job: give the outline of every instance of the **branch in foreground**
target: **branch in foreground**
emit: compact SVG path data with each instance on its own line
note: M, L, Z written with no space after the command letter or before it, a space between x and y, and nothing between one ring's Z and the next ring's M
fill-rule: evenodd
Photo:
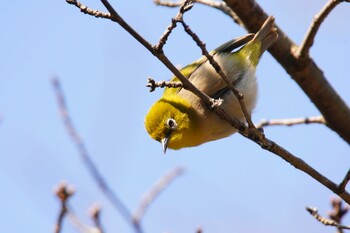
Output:
M164 87L173 88L183 87L183 84L181 82L167 81L159 81L157 82L151 78L148 78L148 82L146 86L150 88L150 92L153 92L157 87L164 88Z
M100 18L111 19L111 15L109 13L103 12L96 10L90 8L86 6L75 0L66 0L66 2L72 5L74 5L80 9L82 13L87 14L93 16L97 18Z
M243 136L253 141L259 145L264 149L269 151L277 155L289 163L296 168L304 172L335 193L348 203L350 204L350 195L348 192L339 190L338 185L333 182L306 163L301 159L295 156L288 151L271 140L267 139L263 133L258 130L249 128L244 124L235 118L233 118L227 114L224 110L217 106L213 110L221 119L225 120L233 127L239 130L239 133ZM128 24L123 20L107 0L101 0L111 15L111 20L117 23L121 26L164 64L183 84L184 88L192 92L196 95L208 106L213 105L214 101L209 97L200 91L187 79L180 72L169 60L161 50L157 51L140 35ZM248 9L245 12L250 15L245 15L246 17L251 18L256 21L254 25L249 25L253 28L255 28L254 32L258 31L258 30L263 23L258 21L262 18L266 19L267 17L260 7L253 0L249 0L236 2L233 0L230 1L234 5L230 8L240 4L247 4L244 9ZM282 31L279 31L280 37L288 44L282 44L282 48L278 47L278 55L282 55L280 59L284 60L289 57L285 55L291 53L290 47L292 43ZM344 113L342 106L337 106L336 110L331 108L333 107L328 104L334 100L334 96L329 96L327 103L328 108L335 110L330 116L328 111L327 113L331 118L337 110ZM324 83L315 82L313 86L311 85L313 91L317 87L326 92L326 93L330 91L320 87L319 85ZM342 122L342 130L348 127L343 127L346 125L350 127L350 124L348 124L340 117L340 122ZM318 78L314 77L307 80L316 81L323 78L325 83L326 81L323 76ZM335 130L345 139L347 135L343 135L344 131L339 132ZM276 43L281 44L281 39L276 41L275 45L273 47L277 48ZM350 143L350 129L344 133L348 134ZM349 117L350 115L350 110L346 107L346 111L349 111ZM330 119L333 121L340 116ZM283 55L279 52L283 50ZM315 94L315 92L310 92L311 94ZM288 46L289 50L285 51ZM229 0L225 0L228 4ZM296 66L292 63L292 67ZM317 91L317 95L321 94ZM325 117L327 121L328 123L328 118Z
M249 128L256 129L251 119L251 117L246 108L244 101L244 97L234 86L224 73L221 68L219 64L215 61L213 57L207 50L205 45L195 33L191 29L185 22L183 18L185 12L189 11L193 6L192 1L188 0L184 0L176 16L173 18L171 23L163 35L160 39L158 44L154 48L161 51L173 29L175 28L177 23L181 23L186 33L191 36L191 38L195 41L197 45L201 50L203 55L207 58L209 62L215 70L217 74L221 77L233 93L239 102L242 111L248 124ZM252 39L253 35L247 35L236 40L237 46L238 47L246 43Z
M345 189L347 185L350 180L350 169L349 169L346 174L345 176L339 185L339 191L341 192L345 191Z
M315 62L308 56L303 59L299 59L297 52L298 46L288 38L288 37L281 29L276 26L278 29L279 38L268 50L292 77L315 105L324 117L329 128L333 130L349 144L350 144L350 124L348 124L350 117L350 110L348 106L328 82L323 73L317 66ZM247 0L243 1L239 0L224 0L228 6L234 11L244 24L245 28L250 32L257 32L268 16L255 0Z
M347 213L349 209L349 206L343 207L343 203L341 199L337 198L332 198L331 200L331 204L333 209L332 210L329 214L330 218L335 221L339 223L341 223L342 219Z
M240 25L244 25L242 23L235 13L227 6L225 2L221 1L203 0L192 0L192 2L197 3L198 3L212 7L221 11L233 19L234 19L235 22ZM169 7L180 7L185 2L183 1L184 0L175 2L158 0L154 0L154 2L156 5Z
M342 225L336 221L332 220L333 219L328 219L318 214L318 210L315 208L310 207L306 207L306 210L317 220L323 224L327 226L333 226L339 229L350 229L350 226L346 226Z
M134 229L135 233L142 233L142 230L140 226L135 224L132 220L132 216L124 204L116 194L112 190L107 183L100 173L90 156L83 141L76 130L70 117L68 111L63 93L61 87L59 80L57 78L53 78L52 83L57 99L60 113L66 129L72 140L76 146L78 150L80 156L86 167L90 173L92 177L98 185L101 190L112 204L115 208L121 215Z
M68 187L65 183L61 183L55 188L54 192L60 201L61 206L60 210L55 227L54 232L56 233L60 233L62 229L63 221L64 218L68 212L68 210L67 203L69 199L74 193L74 189L70 187Z
M314 42L315 37L322 23L332 10L340 3L344 1L345 0L329 0L327 3L321 10L317 15L315 15L313 20L308 30L303 41L299 47L297 53L298 58L304 58L302 57L308 56L310 48L311 48Z
M182 167L176 167L168 172L155 183L142 197L140 201L140 203L138 207L135 211L133 215L133 218L134 222L140 223L145 212L152 202L159 196L161 192L171 184L176 178L184 173L184 168Z
M153 47L154 49L157 53L162 52L163 52L163 48L170 35L173 30L177 25L177 23L182 21L183 15L186 12L190 10L193 6L192 1L188 0L185 0L180 6L179 10L177 14L174 18L172 18L171 24L168 26L166 30L161 37L158 42L158 44Z
M203 55L207 58L209 62L215 70L217 74L219 74L221 78L222 78L233 93L239 102L243 113L248 124L249 128L255 128L255 127L251 119L251 115L248 112L245 105L244 100L244 96L235 88L233 84L227 77L222 70L220 66L209 53L207 50L205 45L199 38L184 21L183 18L183 14L180 16L182 17L177 20L183 25L184 30L188 33L197 44L198 46L201 50ZM192 2L190 1L185 1L184 4L188 3L186 2Z
M300 124L310 124L315 123L322 124L326 124L325 120L324 120L323 116L314 116L312 117L300 118L280 119L264 120L266 119L261 120L256 126L258 128L262 128L268 126L277 126L279 125L292 126Z
M182 74L170 61L165 55L161 49L156 49L146 40L139 34L127 23L124 20L111 5L107 0L101 0L102 4L107 8L111 15L111 20L117 23L132 36L148 50L164 64L183 84L183 88L192 91L196 95L201 98L202 101L208 106L216 106L217 102L199 90L185 77ZM235 124L238 128L240 124L236 118L236 122Z

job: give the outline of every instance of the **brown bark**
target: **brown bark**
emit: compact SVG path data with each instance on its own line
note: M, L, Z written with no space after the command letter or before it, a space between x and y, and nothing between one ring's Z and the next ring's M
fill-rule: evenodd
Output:
M327 123L327 126L333 130L350 145L350 110L346 103L341 98L327 80L322 71L308 55L302 56L298 56L298 46L292 41L288 37L278 26L279 38L269 50L273 57L282 65L289 75L293 78L319 110L324 117ZM250 32L257 32L265 20L268 16L258 4L253 0L224 0L227 4L238 16L246 29ZM276 20L278 23L278 18Z

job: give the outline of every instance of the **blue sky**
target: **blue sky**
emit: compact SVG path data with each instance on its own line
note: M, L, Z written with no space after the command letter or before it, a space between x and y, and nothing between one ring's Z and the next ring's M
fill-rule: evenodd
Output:
M141 196L155 181L171 168L180 165L186 167L186 173L175 181L151 206L142 222L145 232L193 232L200 226L206 232L258 232L263 233L286 232L334 232L333 228L324 228L303 209L307 205L317 206L324 215L330 209L329 202L332 193L320 184L274 155L262 150L255 144L237 134L230 137L194 148L170 151L164 156L159 143L150 139L143 126L143 119L149 107L162 93L161 89L150 94L145 86L148 75L157 80L168 80L172 75L162 64L117 25L109 21L84 15L64 1L4 1L0 18L0 65L0 167L2 232L51 232L60 206L53 194L53 187L63 179L74 186L77 191L70 203L84 222L91 223L86 211L95 201L102 205L102 222L107 232L133 232L101 193L84 166L60 119L55 96L50 81L53 76L59 76L71 116L93 159L107 181L131 211L137 207ZM267 136L310 164L335 182L340 181L350 165L348 145L326 127L318 124L292 127L272 127L265 130ZM257 71L259 86L259 100L253 118L256 123L261 119L284 118L318 115L318 111L294 82L269 54L264 54ZM350 47L350 33L346 25L350 20L350 5L343 3L336 8L322 26L311 50L311 54L330 82L346 102L350 102L348 70ZM136 6L125 0L111 2L120 14L146 39L155 44L178 10L155 6L151 0L138 2ZM313 17L326 1L258 1L269 14L276 16L276 22L296 43L300 43ZM245 31L220 12L200 5L196 5L185 17L186 21L211 50L227 40L243 35ZM171 36L164 50L174 64L183 66L199 57L201 52L179 26ZM88 0L83 3L93 8L105 10L100 2ZM63 233L75 232L70 223L65 221ZM350 223L350 216L344 221Z

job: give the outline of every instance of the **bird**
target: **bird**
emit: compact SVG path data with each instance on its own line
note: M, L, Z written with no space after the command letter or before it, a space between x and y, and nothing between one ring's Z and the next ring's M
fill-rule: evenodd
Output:
M227 137L238 131L228 123L222 119L203 103L199 97L182 87L172 88L166 87L161 98L152 105L147 113L144 121L145 127L150 137L161 143L163 152L166 153L168 148L176 150L183 148L199 146L204 143ZM237 39L233 39L227 42L210 52L210 54L219 65L226 76L234 86L244 97L244 103L248 113L251 114L255 107L257 100L258 90L255 72L260 58L265 51L277 40L278 36L277 30L274 26L275 18L270 15L265 21L258 32L254 34L253 38L238 49L236 43ZM220 107L224 109L226 113L246 123L245 117L241 109L239 101L225 82L215 70L204 55L201 58L179 70L194 86L207 95L212 98L222 100ZM175 75L170 81L180 81Z

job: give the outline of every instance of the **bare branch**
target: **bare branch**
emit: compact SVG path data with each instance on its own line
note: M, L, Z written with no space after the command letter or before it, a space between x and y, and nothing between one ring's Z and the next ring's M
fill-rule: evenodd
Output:
M235 22L240 25L243 25L240 20L234 12L227 6L225 2L221 1L203 0L192 0L192 2L197 3L198 3L212 7L221 11L226 14L233 19L234 19ZM182 5L184 1L179 1L175 2L158 0L154 0L154 2L156 5L169 7L178 7Z
M184 1L185 0L181 1L174 2L168 1L154 0L154 4L161 6L172 7L178 7L182 5L183 5Z
M85 14L87 14L93 16L97 18L102 18L111 19L111 15L109 13L103 12L89 8L86 6L75 0L66 0L67 3L74 5L78 8Z
M332 220L333 219L328 219L318 214L318 210L315 208L310 207L306 207L306 210L317 220L323 224L327 226L333 226L339 229L350 229L350 226L346 226L342 225L336 221Z
M315 123L322 124L326 124L325 120L324 120L323 116L313 116L311 117L299 118L279 119L266 120L264 119L260 121L261 122L256 125L257 128L262 128L268 126L277 126L279 125L292 126L300 124L310 124Z
M200 97L203 102L208 106L218 105L217 104L214 99L211 98L204 93L199 90L185 77L181 73L170 61L165 55L161 49L157 50L149 43L139 34L128 24L122 19L116 11L110 4L107 0L100 0L105 6L111 15L111 20L117 23L121 26L132 36L138 41L155 56L183 83L183 88L189 90L199 97ZM236 124L237 128L239 124L237 119Z
M146 86L150 88L150 92L152 92L158 87L162 88L166 87L171 88L178 88L183 86L184 85L180 82L168 81L162 81L154 82L156 81L151 78L148 78L148 82Z
M179 21L183 26L185 31L188 33L201 49L203 55L207 58L209 62L215 70L225 82L236 97L240 104L241 108L242 111L248 124L249 128L255 128L255 127L251 119L251 117L247 110L244 102L244 98L243 94L238 91L234 86L233 84L227 77L222 70L220 66L209 53L206 48L206 46L200 39L191 29L184 21L181 14L181 19L180 17ZM249 35L248 38L250 38Z
M54 191L56 195L60 201L61 206L60 210L55 227L54 232L56 233L60 233L62 229L63 221L63 220L66 215L68 211L67 203L69 198L74 194L74 189L70 187L67 186L66 183L63 182L57 186Z
M251 117L246 108L243 100L244 96L238 91L236 89L229 79L225 75L220 66L208 52L205 45L195 33L191 29L185 22L183 18L184 13L192 8L192 1L188 0L184 0L182 4L176 17L172 19L172 23L171 24L161 38L157 46L154 47L161 50L171 32L176 26L176 23L181 23L184 29L192 38L200 48L203 54L208 60L212 66L215 70L225 82L234 94L238 100L240 104L243 113L245 117L248 124L249 128L255 128L255 127L251 119ZM246 42L252 37L248 36L245 38Z
M71 223L78 232L85 233L102 233L99 228L93 227L90 226L82 222L74 212L72 207L71 207L67 209L67 211L68 217Z
M134 212L133 217L134 222L140 223L145 212L152 202L159 196L161 192L167 188L174 180L184 172L184 168L182 167L175 167L159 179L142 197L140 201L140 203L138 207Z
M341 192L345 191L345 189L347 185L350 180L350 169L349 169L346 174L345 176L339 185L339 191Z
M63 93L61 87L59 80L57 78L53 78L52 83L57 99L61 116L67 131L77 148L80 156L86 167L97 184L101 190L124 219L132 225L136 233L141 233L142 231L141 227L133 223L131 214L130 213L124 204L116 194L114 193L105 180L94 163L89 154L83 141L76 130L70 117L68 111Z
M326 4L317 15L315 15L313 20L305 36L303 41L299 47L297 53L296 53L299 58L303 58L309 54L309 51L313 44L317 33L322 23L329 14L339 3L344 2L344 0L329 0Z
M186 11L190 10L193 6L192 1L186 0L180 5L180 8L177 14L174 18L172 18L171 24L168 26L166 30L163 34L159 40L158 44L154 46L154 50L158 52L161 52L163 47L165 44L172 31L177 25L177 23L182 21L183 15Z
M349 209L349 206L343 207L342 203L343 203L341 199L336 197L331 199L332 210L329 214L329 217L333 220L339 223L341 223L342 219L347 213Z
M348 124L350 117L350 110L348 106L329 83L322 72L317 66L315 62L309 57L300 60L296 53L298 48L296 44L290 40L286 34L280 29L278 29L279 38L268 50L292 77L315 105L324 117L329 128L333 130L348 143L350 144L350 124ZM268 16L255 0L247 0L243 1L239 0L223 0L226 2L227 6L231 8L243 22L246 29L250 32L257 32Z

